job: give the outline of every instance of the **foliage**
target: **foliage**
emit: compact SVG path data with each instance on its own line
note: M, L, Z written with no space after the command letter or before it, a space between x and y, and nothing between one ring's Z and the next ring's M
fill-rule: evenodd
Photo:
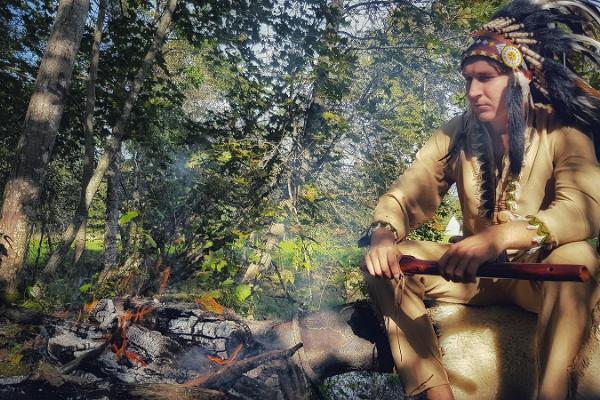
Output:
M361 298L361 277L357 269L363 253L355 244L368 225L377 200L414 159L417 150L433 131L462 108L463 83L458 70L460 50L469 31L488 18L502 1L361 2L357 0L333 1L191 1L178 7L172 31L134 107L122 152L118 247L125 280L146 294L156 294L160 267L173 267L169 292L208 301L254 316L288 316L299 308L316 309ZM24 2L7 1L0 6L0 113L0 183L6 179L39 60L56 4L36 0ZM91 23L85 32L53 156L29 255L31 282L49 247L73 212L81 193L83 143L82 119L93 29ZM100 154L148 45L162 1L110 3L100 56L95 123L96 154ZM77 269L65 263L65 274L42 293L30 291L26 299L32 307L50 308L59 303L83 303L96 294L115 295L121 290L113 283L102 289L97 283L103 269L98 241L103 236L106 189L104 184L92 205L87 255ZM412 239L440 240L447 220L461 211L452 195L443 202L435 217L411 234ZM263 266L255 282L241 282L247 268L270 251L273 263ZM273 250L265 249L273 224L283 224L284 230Z

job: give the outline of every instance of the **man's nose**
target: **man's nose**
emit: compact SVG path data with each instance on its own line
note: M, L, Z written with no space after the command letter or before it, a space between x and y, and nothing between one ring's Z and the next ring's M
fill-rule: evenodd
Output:
M472 100L476 99L482 94L482 90L481 83L474 79L473 79L468 86L467 91L467 95L470 100Z

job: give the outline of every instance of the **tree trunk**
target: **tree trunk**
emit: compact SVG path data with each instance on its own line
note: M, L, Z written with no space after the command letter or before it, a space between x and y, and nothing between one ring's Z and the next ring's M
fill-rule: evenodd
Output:
M107 174L107 181L106 212L105 225L104 248L104 269L115 267L118 263L117 243L116 239L118 230L119 208L119 198L120 176L121 178L120 167L121 158L118 154L113 160L109 171Z
M17 297L19 282L18 274L24 263L30 236L30 227L39 204L40 196L63 110L66 96L70 85L73 67L82 36L89 8L89 0L60 0L55 23L48 41L48 46L40 65L35 88L29 104L23 127L23 131L16 150L15 166L5 187L0 223L0 231L11 238L11 246L9 254L1 259L0 270L0 284L4 286L4 296L9 299Z
M94 41L92 46L90 67L88 81L86 101L86 106L83 125L84 131L85 151L82 182L82 193L84 193L94 170L95 158L94 119L94 111L96 100L95 88L97 77L99 61L99 48L101 41L107 0L100 0L94 34ZM73 264L77 264L85 249L85 245L87 229L88 210L85 210L81 226L76 235L76 243Z
M56 251L50 257L44 269L46 275L53 274L66 255L83 220L83 217L89 208L100 184L112 160L120 148L126 126L129 120L133 106L138 96L144 81L153 64L157 53L161 49L176 6L177 0L169 0L162 15L152 44L145 56L141 67L137 73L126 101L121 115L112 130L112 135L108 142L104 153L100 159L81 199L74 217L65 231Z

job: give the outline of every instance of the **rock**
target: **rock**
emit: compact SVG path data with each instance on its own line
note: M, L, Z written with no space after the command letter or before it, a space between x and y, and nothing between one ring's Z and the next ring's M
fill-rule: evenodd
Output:
M428 309L439 334L439 341L444 361L456 400L477 398L488 399L529 398L535 385L535 361L533 349L533 334L535 330L536 316L512 306L473 307L455 304L439 303Z
M477 307L443 303L437 303L428 310L438 333L444 361L456 399L525 399L531 397L536 382L534 343L534 335L536 323L536 315L512 306L497 306ZM600 318L594 317L595 322L590 337L574 367L579 379L577 399L600 399L600 329L597 322ZM600 308L596 308L595 317L600 313Z
M413 397L405 396L403 387L397 375L365 372L351 372L330 377L325 379L322 388L323 393L326 398L333 400L346 400L367 399L390 400L411 400L417 398Z

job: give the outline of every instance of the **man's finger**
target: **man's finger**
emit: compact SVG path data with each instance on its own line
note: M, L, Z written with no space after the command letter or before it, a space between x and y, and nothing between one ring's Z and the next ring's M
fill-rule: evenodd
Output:
M373 276L381 277L382 275L382 273L380 265L379 258L377 255L377 254L372 253L370 254L372 263L373 271Z
M439 271L442 276L444 275L444 272L448 257L449 257L449 252L451 248L449 248L439 259L437 262Z
M381 269L382 276L384 276L391 279L392 276L390 271L390 267L388 261L388 255L389 251L380 251L378 255L379 263L379 265Z
M460 259L453 251L452 253L450 253L443 269L443 273L442 276L447 280L454 280L455 272L455 270Z
M400 255L395 251L390 251L392 252L388 252L388 264L390 267L391 273L394 279L399 279L401 275L402 277L402 273L399 261Z
M365 261L366 267L368 271L371 276L375 276L373 266L370 255L370 253L371 252L367 253L365 257Z
M453 280L455 282L464 282L465 280L465 272L470 262L470 259L466 257L461 257L458 262L454 271L454 275Z
M468 283L475 282L476 282L476 274L479 268L480 264L478 260L472 260L468 265L465 271L464 278L464 282Z

